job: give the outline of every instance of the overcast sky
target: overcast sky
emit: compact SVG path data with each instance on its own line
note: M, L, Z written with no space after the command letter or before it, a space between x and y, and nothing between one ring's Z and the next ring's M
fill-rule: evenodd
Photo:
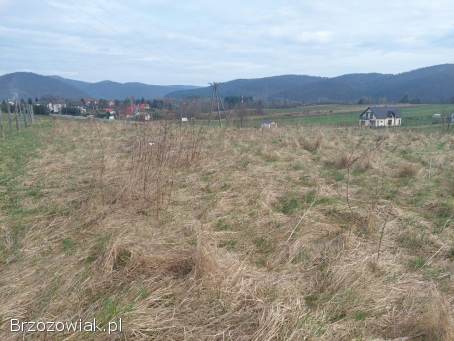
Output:
M425 66L454 62L454 0L398 0L390 1L348 0L298 1L242 0L219 1L197 0L192 1L144 0L0 0L0 74L18 71L29 71L49 75L57 74L66 77L89 81L109 80L122 81L138 81L154 84L190 84L203 85L208 82L286 74L303 74L329 76L360 72L398 73Z

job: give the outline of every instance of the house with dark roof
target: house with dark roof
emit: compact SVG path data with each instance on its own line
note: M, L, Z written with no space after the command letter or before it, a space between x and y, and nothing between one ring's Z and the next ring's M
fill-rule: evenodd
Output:
M384 127L392 127L401 126L402 120L400 112L397 108L385 107L369 107L360 114L360 118L359 123L361 127L369 127L373 128Z

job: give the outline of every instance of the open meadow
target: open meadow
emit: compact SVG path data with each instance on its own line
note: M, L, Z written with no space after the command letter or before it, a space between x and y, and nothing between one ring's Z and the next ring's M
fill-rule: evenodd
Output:
M243 119L243 127L260 127L262 120L271 120L282 126L309 126L320 127L324 126L341 127L353 127L358 126L359 115L370 105L326 104L328 105L310 105L293 108L277 109L265 109L263 115L259 116L249 116ZM454 104L399 104L391 107L397 107L401 111L403 119L402 123L403 127L414 127L430 125L434 124L433 114L446 114L454 112ZM239 126L239 119L238 118L231 122L225 122L229 126Z
M164 122L133 124L121 122L75 121L40 118L34 125L0 139L0 340L23 338L9 332L9 319L66 321L98 319L102 326L121 317L124 331L116 335L66 333L67 340L91 339L146 340L375 340L454 340L454 220L454 134L447 129L385 129L379 130L288 125L272 129L223 129L194 125L183 126ZM417 118L420 109L405 108ZM348 112L337 115L354 116Z

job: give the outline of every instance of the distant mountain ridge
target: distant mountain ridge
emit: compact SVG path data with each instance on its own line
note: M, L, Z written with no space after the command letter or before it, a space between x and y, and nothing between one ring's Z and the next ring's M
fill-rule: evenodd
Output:
M389 101L396 102L406 96L410 99L416 100L426 103L454 101L454 64L444 64L420 69L398 74L381 74L377 73L357 74L349 74L331 78L325 77L290 75L252 79L239 79L219 84L219 91L221 96L251 96L257 99L270 100L288 100L308 103L329 102L351 103L368 98L375 101L385 98ZM166 97L179 99L193 97L207 97L211 94L209 86L190 90L182 90L170 93Z
M157 85L152 85L136 82L121 83L110 81L104 81L93 83L86 82L62 78L54 75L53 77L86 93L95 98L118 99L123 99L127 97L132 97L139 98L143 97L146 99L161 98L170 93L176 91L193 89L197 88L196 86L186 85L171 85L167 86Z
M361 99L368 99L373 102L385 99L390 102L397 102L404 97L424 103L454 102L454 64L444 64L419 69L398 74L365 73L361 74L349 74L336 77L321 77L302 75L286 75L252 79L238 79L219 84L219 91L221 96L242 96L269 101L276 100L293 101L307 103L352 103L357 102ZM78 99L85 97L112 99L124 99L128 97L151 99L164 97L178 99L195 97L208 98L211 94L211 87L199 87L187 85L173 85L169 86L151 85L140 83L120 83L109 81L92 83L68 79L57 76L44 76L31 73L19 72L0 76L0 99L4 99L16 97L23 98L33 98L47 95L71 99Z
M21 98L33 98L46 96L59 97L67 99L93 98L116 99L124 99L130 97L150 99L161 98L169 93L180 90L194 89L198 87L187 85L173 85L167 86L151 85L140 83L120 83L109 81L104 81L93 83L68 79L57 76L44 76L29 72L18 72L0 76L0 99Z

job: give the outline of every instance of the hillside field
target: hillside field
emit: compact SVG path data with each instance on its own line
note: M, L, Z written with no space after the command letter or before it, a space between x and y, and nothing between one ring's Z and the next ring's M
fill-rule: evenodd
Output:
M113 340L393 340L454 340L454 264L454 131L440 126L417 129L359 129L351 127L336 129L330 126L356 117L357 111L340 107L344 113L297 118L302 122L328 126L284 125L269 130L174 125L163 121L146 124L129 124L122 122L76 121L40 118L35 125L0 139L0 340L22 339L22 335L9 332L11 318L27 321L89 321L96 317L102 327L121 317L124 331L109 336L104 332L34 334L24 339ZM434 111L454 109L446 106L419 106L402 109L408 117L424 117Z
M345 105L333 104L331 105L310 105L293 108L277 109L265 109L263 116L249 116L244 118L243 126L252 127L260 127L261 122L265 120L270 120L275 121L279 125L290 126L288 125L353 127L358 126L359 116L369 105ZM454 113L454 104L421 104L417 105L396 105L400 108L403 118L402 123L403 127L413 127L429 125L433 124L432 116L435 114L441 114ZM224 122L228 126L239 126L239 118L234 118L228 122Z

